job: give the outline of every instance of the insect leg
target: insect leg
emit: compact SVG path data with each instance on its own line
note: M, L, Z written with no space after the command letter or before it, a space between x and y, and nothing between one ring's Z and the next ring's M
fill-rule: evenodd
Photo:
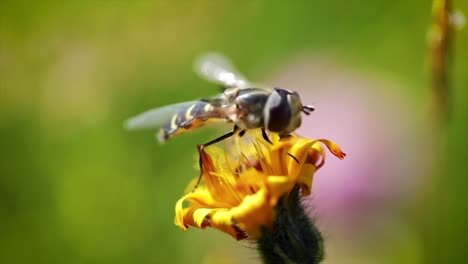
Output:
M264 139L269 143L273 145L273 144L268 137L267 133L266 133L265 129L262 129L262 135L263 139Z
M292 154L288 153L288 157L289 156L295 160L297 164L298 163L299 165L299 160L294 156Z
M299 162L299 161L296 157L289 153L288 152L288 156L289 156L294 159L298 164ZM280 135L280 140L284 138L288 138L292 137L292 136L288 134L289 135Z
M232 136L238 131L238 127L236 126L234 126L234 130L221 136L215 139L203 144L198 145L198 148L201 149L202 149L211 145L219 142Z
M200 174L196 184L193 191L195 191L197 188L200 182L203 175L202 165L202 157L201 155L205 148L209 146L219 142L228 138L232 136L237 132L238 128L237 126L234 126L234 130L221 136L204 144L199 144L197 147L199 155L199 162Z

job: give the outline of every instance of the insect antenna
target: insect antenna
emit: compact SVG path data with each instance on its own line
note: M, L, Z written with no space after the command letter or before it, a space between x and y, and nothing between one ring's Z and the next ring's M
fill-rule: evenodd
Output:
M315 110L315 108L311 105L306 105L302 107L302 112L303 112L307 115L311 115L309 114Z

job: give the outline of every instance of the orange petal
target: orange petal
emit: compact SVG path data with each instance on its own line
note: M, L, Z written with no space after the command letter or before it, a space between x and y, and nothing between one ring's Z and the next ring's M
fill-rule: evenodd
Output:
M325 139L320 139L316 140L319 141L323 143L329 150L332 153L337 157L340 159L344 159L346 156L346 155L340 148L337 144L329 140Z

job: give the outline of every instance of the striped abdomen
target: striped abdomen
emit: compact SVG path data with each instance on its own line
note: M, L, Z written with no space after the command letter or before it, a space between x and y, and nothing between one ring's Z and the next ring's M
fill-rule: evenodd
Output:
M163 142L166 141L172 137L178 135L187 131L190 131L202 126L207 123L207 121L214 119L225 119L225 118L219 108L214 107L213 105L207 102L203 101L197 101L191 105L179 109L161 129L159 133L159 140Z

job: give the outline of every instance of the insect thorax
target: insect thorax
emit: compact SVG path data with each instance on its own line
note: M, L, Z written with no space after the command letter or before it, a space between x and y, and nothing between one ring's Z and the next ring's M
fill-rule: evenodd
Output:
M239 93L234 102L237 107L237 117L236 124L241 128L246 129L250 129L264 127L264 108L269 96L269 92L262 89L254 88L247 88L239 91Z

